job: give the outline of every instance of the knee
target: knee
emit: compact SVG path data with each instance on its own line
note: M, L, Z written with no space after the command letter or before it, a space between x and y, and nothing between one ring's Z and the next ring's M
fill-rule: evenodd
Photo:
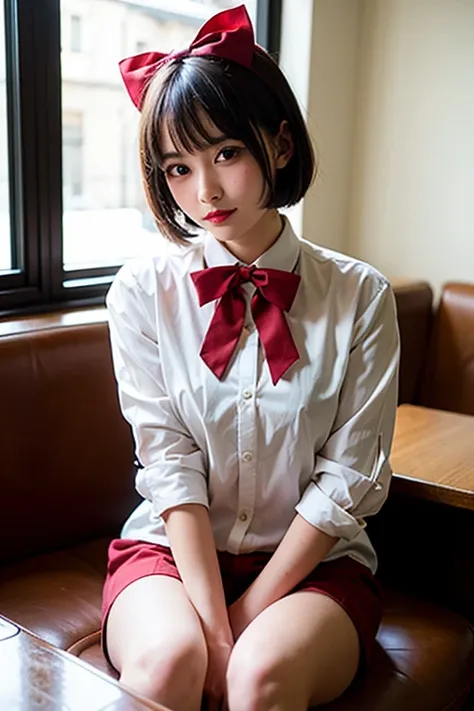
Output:
M285 672L284 665L280 664L256 650L251 654L248 649L241 651L236 647L230 660L227 672L227 692L230 711L267 711L277 709L291 709L291 711L298 711L306 708L304 701L299 698L298 690L292 687L291 680Z
M169 644L160 641L155 644L151 643L134 654L130 654L123 666L120 679L122 683L130 686L143 695L156 701L173 700L179 708L180 695L201 695L207 668L207 650L204 640L187 638L179 640L171 640Z

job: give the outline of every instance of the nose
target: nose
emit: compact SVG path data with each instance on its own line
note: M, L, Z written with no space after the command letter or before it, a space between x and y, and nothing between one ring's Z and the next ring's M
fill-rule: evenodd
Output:
M206 204L213 204L217 202L221 199L223 192L222 187L215 173L212 169L206 169L201 172L199 176L198 196L201 203Z

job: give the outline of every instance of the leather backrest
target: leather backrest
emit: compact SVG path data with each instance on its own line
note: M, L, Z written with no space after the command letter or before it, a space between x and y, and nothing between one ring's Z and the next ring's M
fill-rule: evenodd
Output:
M0 338L0 562L66 546L102 535L117 534L121 525L138 500L134 490L133 446L130 430L120 414L111 362L107 323L75 327L57 328Z
M444 286L435 318L433 332L429 350L429 356L420 399L420 404L439 409L474 415L474 284L449 283Z
M394 291L397 307L401 346L399 386L399 404L415 402L422 374L424 369L428 344L432 322L433 293L431 288L427 282L393 281L392 284Z

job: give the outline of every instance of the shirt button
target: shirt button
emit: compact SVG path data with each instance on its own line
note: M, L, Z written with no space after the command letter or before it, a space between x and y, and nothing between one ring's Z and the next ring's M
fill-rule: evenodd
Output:
M244 390L243 395L244 399L248 400L251 399L253 394L252 391L247 389L248 390Z
M243 512L244 513L241 513L239 517L240 521L245 522L246 522L248 518L247 514Z
M244 452L242 458L244 462L251 462L253 457L251 452Z

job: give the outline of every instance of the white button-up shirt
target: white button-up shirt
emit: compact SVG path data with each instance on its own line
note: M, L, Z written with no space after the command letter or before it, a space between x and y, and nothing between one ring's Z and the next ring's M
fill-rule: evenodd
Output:
M217 549L234 553L275 550L297 512L318 529L340 539L326 560L348 555L375 570L377 559L364 529L364 518L378 511L387 495L391 472L388 460L396 412L399 345L394 298L388 281L370 265L298 239L288 221L278 241L254 263L259 267L294 271L302 277L288 320L300 357L274 386L249 307L245 327L224 377L220 382L198 354L217 303L200 306L190 273L206 267L239 263L233 255L209 234L183 247L168 244L159 257L130 262L119 271L107 297L113 358L122 410L133 431L138 459L144 467L137 472L136 487L144 499L124 525L121 536L168 545L161 513L180 504L198 503L208 507ZM249 305L255 286L243 285Z

